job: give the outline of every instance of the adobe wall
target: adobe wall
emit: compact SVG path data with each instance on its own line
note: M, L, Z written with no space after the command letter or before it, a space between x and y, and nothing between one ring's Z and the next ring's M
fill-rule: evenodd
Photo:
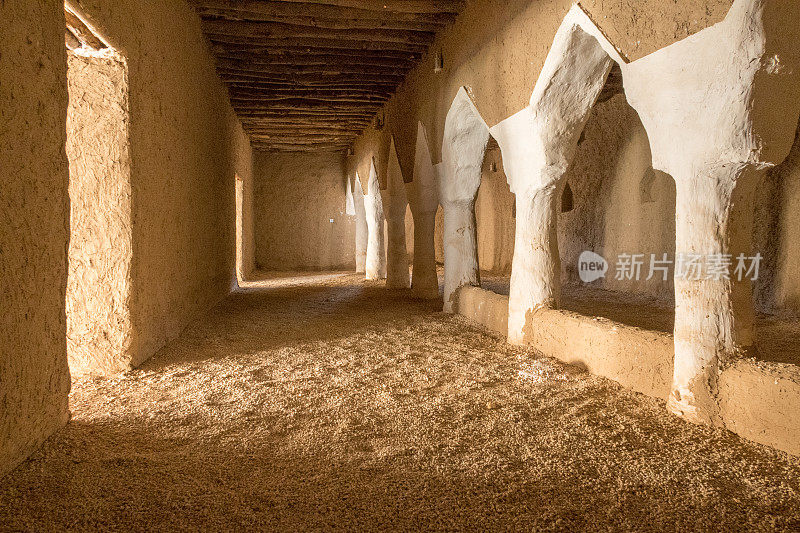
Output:
M510 274L514 248L515 216L515 196L510 192L506 176L503 170L502 159L499 147L488 148L484 158L481 176L481 182L478 192L475 205L478 257L479 268L483 271Z
M623 94L594 106L587 123L573 163L565 178L573 193L573 210L560 213L558 219L559 248L562 264L562 285L581 285L577 268L579 255L585 250L591 250L605 257L611 263L607 276L592 284L601 288L642 294L666 301L673 300L671 274L666 281L658 274L646 281L651 253L660 259L665 252L673 258L675 249L675 184L670 176L653 170L648 138L636 112L627 103ZM644 254L645 262L640 280L617 280L614 268L618 254Z
M393 137L405 181L411 180L414 164L417 127L421 124L429 141L433 164L440 162L445 117L459 87L468 86L483 120L490 128L526 106L556 31L573 3L569 0L511 0L472 0L453 25L441 34L421 62L410 74L380 114L385 119L381 130L369 128L354 142L354 158L362 165L373 156L378 163L379 178L383 180L381 159ZM674 248L669 235L674 232L672 189L666 176L647 177L654 201L636 199L634 212L627 211L631 200L630 184L638 188L650 166L646 136L638 118L620 96L596 107L588 135L596 138L580 150L572 173L579 182L576 201L584 208L559 216L564 282L576 280L573 266L581 249L602 247L607 256L621 252L643 253L670 253ZM722 20L732 4L732 0L680 0L675 2L615 0L584 0L581 4L626 57L635 60ZM491 269L504 268L507 257L493 257L500 243L513 242L504 227L486 230L487 220L478 224L479 256ZM662 299L671 298L671 283L653 281L635 286L610 279L599 283L609 288L640 291ZM440 52L445 62L442 72L433 70L434 54ZM591 226L589 240L575 241L568 238ZM437 259L441 261L441 224L437 229ZM601 180L610 184L598 199L596 186ZM501 201L483 193L479 204Z
M763 260L759 275L759 279L754 285L755 298L757 309L763 312L795 316L800 315L800 245L800 193L800 136L798 134L789 156L785 162L769 172L759 187L759 193L756 205L754 228L754 250L762 254Z
M67 246L69 233L68 167L65 149L67 94L63 4L46 0L8 0L0 3L0 147L0 323L0 476L15 466L69 419L67 396L70 385L66 349L65 295L67 278Z
M128 86L127 67L123 58L107 53L79 53L68 51L68 65L67 156L69 161L70 237L68 254L69 266L66 301L67 317L67 346L70 370L73 377L90 372L107 373L124 370L132 360L131 287L132 234L131 187L131 169L128 128Z
M252 179L252 156L249 141L230 107L225 89L216 74L207 42L201 32L199 19L185 2L165 2L158 0L80 0L80 6L127 61L129 79L132 234L133 253L131 314L133 329L131 366L137 366L177 334L197 315L213 305L229 291L235 271L235 174Z
M255 257L257 268L265 270L323 270L355 268L355 217L346 215L346 191L347 181L344 155L336 153L324 153L316 154L255 152L255 189L254 193L255 211Z

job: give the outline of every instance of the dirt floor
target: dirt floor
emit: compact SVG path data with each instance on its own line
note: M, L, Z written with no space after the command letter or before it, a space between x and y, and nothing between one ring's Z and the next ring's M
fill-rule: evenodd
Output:
M693 426L667 414L663 403L625 390L607 380L591 376L471 327L462 318L438 313L441 303L411 300L408 291L388 291L355 275L331 274L298 284L287 277L260 281L230 297L142 367L121 377L85 379L74 384L71 400L73 420L28 461L0 481L0 530L278 530L377 529L723 531L800 529L800 460L747 441L722 430Z

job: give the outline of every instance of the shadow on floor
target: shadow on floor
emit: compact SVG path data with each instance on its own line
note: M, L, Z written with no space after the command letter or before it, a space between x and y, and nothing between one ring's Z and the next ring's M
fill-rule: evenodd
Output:
M744 440L721 429L693 425L667 414L664 403L623 389L609 381L563 365L470 326L463 318L438 312L441 303L411 300L405 291L393 291L346 276L317 287L293 287L235 293L143 367L121 376L76 381L70 398L74 420L0 483L0 530L392 530L528 530L579 531L602 530L790 530L800 528L800 460Z

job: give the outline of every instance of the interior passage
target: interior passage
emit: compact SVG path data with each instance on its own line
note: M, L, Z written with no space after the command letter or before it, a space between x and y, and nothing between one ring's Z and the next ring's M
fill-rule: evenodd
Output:
M441 313L441 300L413 300L410 290L386 291L382 283L351 273L332 272L309 275L256 275L143 365L125 374L76 379L70 397L72 421L0 484L0 529L62 530L112 527L211 530L241 528L284 530L313 529L458 528L679 530L800 529L800 460L715 427L691 425L667 412L664 401L631 392L613 382L542 356L529 347L515 346L456 315Z

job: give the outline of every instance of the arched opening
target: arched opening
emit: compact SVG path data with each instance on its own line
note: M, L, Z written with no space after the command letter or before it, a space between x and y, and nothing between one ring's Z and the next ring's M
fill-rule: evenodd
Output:
M566 213L572 211L574 208L574 199L572 190L568 182L564 181L564 186L561 193L560 200L560 213Z
M800 365L800 277L796 266L800 260L800 170L800 125L798 125L795 141L787 159L769 172L758 186L754 211L752 256L760 256L757 276L753 283L754 304L756 313L755 348L753 355L760 360Z
M475 206L477 234L478 261L481 274L481 287L499 294L508 295L510 279L514 248L515 220L515 199L510 190L502 163L502 157L499 146L494 138L490 137L481 169L481 181L478 191Z
M673 270L675 250L675 184L670 176L653 170L648 136L635 110L627 104L618 67L614 67L596 103L591 110L565 181L558 224L559 249L561 257L562 307L585 315L602 316L625 324L671 333L673 326ZM593 279L581 272L581 254L589 251L603 257L609 265L605 275ZM566 191L571 195L570 209L564 209Z

